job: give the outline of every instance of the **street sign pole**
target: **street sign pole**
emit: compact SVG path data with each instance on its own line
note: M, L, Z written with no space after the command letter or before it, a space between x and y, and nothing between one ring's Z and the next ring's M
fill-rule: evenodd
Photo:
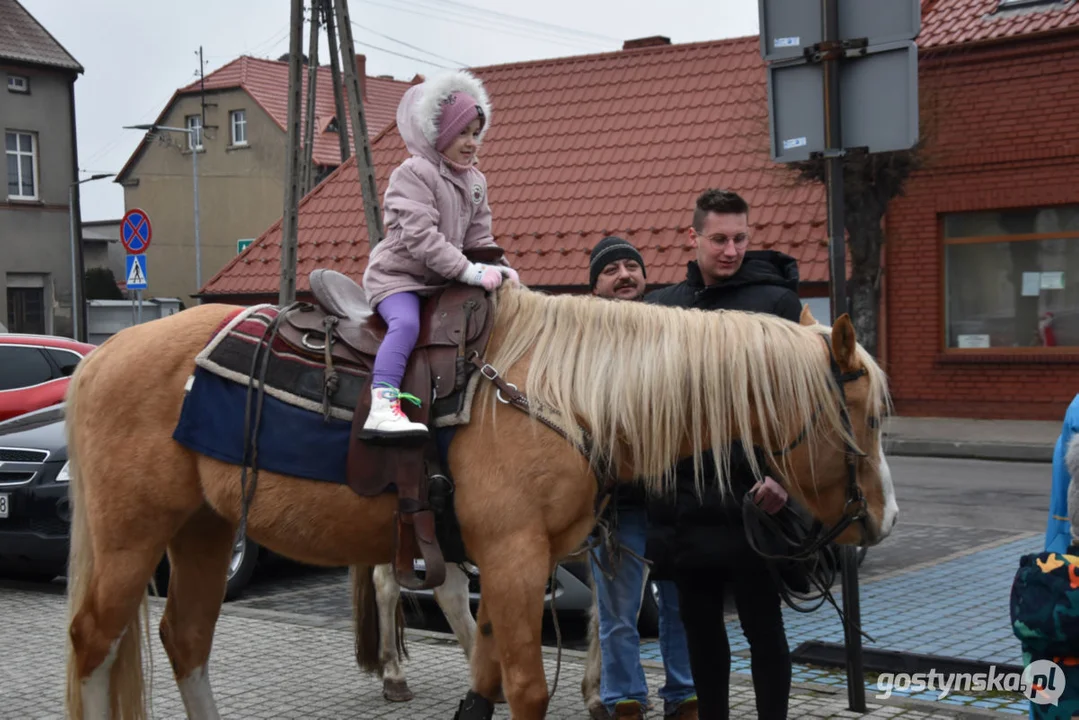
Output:
M828 222L831 293L831 318L833 326L839 317L847 313L844 185L843 158L845 154L842 139L840 91L840 63L845 54L839 34L838 0L821 0L822 22L821 64L824 87L825 172ZM844 607L848 706L854 712L866 712L864 665L860 632L855 629L861 625L857 553L854 546L841 546L842 603Z

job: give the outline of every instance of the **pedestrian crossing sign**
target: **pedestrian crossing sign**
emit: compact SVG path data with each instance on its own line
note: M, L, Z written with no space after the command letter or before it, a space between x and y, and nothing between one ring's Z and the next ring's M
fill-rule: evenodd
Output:
M146 262L146 258L145 254L133 255L130 254L126 256L126 287L130 290L141 290L147 288Z

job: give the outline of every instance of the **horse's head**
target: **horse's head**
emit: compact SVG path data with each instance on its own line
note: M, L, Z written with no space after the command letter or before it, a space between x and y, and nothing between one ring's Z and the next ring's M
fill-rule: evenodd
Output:
M846 440L837 432L822 432L816 442L797 442L785 451L789 456L782 465L787 487L809 511L825 525L824 532L842 527L834 542L842 544L877 544L891 533L898 515L898 507L889 468L882 447L882 416L886 407L883 373L865 350L858 345L853 325L848 315L841 316L831 328L820 325L806 306L801 315L801 324L819 330L823 339L821 350L822 361L829 366L838 390L835 400L853 443Z

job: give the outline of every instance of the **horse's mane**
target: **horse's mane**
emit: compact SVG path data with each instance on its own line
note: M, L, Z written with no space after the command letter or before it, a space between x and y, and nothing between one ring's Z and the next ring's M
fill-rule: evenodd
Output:
M592 462L626 463L651 492L666 492L673 479L673 467L688 435L694 457L694 470L700 490L700 452L711 450L722 488L726 490L732 437L750 437L754 420L763 431L765 452L779 451L805 429L807 442L815 442L817 434L833 431L829 441L855 440L843 428L834 382L822 361L828 329L821 326L803 326L769 314L679 309L629 301L606 301L591 296L549 295L523 288L506 287L498 292L495 330L502 340L488 361L502 373L530 354L525 391L534 407L537 402L559 417L575 443L583 441L576 423L584 424L592 437ZM870 376L870 413L880 416L888 403L885 374L860 345L858 353ZM483 384L481 404L494 402L489 382ZM755 474L762 473L751 451L746 453ZM704 447L704 428L711 428L709 447Z

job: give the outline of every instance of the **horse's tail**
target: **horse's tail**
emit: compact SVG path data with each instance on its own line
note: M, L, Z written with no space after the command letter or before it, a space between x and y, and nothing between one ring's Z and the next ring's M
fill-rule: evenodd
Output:
M67 670L66 705L68 718L83 718L82 680L70 630L79 614L85 610L85 605L95 568L92 542L87 520L87 511L80 470L78 464L77 428L81 421L78 415L78 400L82 374L88 362L84 359L78 365L71 378L66 395L65 422L70 479L69 484L69 497L71 505L69 556L67 575ZM145 592L139 611L124 632L116 649L116 656L110 675L110 700L113 717L135 720L142 720L146 717L142 659L143 624L148 627L149 613L148 597ZM148 647L148 635L145 640Z
M384 670L384 660L380 645L381 633L373 566L357 565L350 569L352 592L355 641L355 657L360 668L365 672L376 673L381 677ZM396 610L396 626L395 641L399 657L407 657L407 651L405 647L405 621L402 604L399 598Z

